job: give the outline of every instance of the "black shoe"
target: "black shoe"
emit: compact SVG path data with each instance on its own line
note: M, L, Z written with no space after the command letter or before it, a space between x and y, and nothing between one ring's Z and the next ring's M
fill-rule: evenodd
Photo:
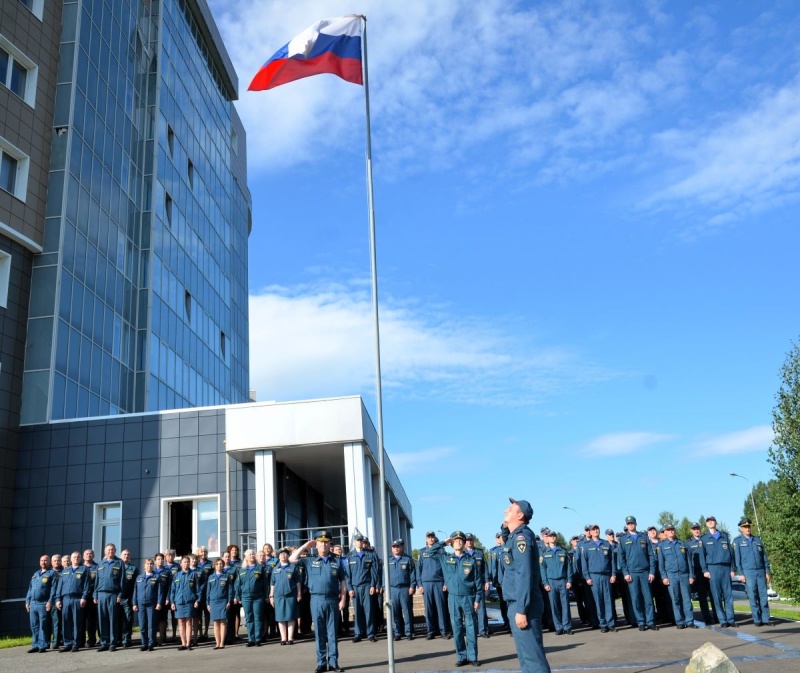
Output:
M721 623L720 626L720 628L728 628L728 624L726 623Z
M254 647L256 643L252 642L253 641L248 641L246 647Z
M407 640L412 641L414 640L414 635L412 634L410 634L406 636Z
M73 646L71 651L73 652L77 652L79 651L79 647L76 645L77 646Z
M698 629L699 627L693 622L688 624L687 623L687 628Z
M39 653L39 651L40 651L38 647L34 647L30 649L29 649L27 653Z
M377 638L374 636L372 636L368 638L369 641L374 643L377 642Z
M735 622L731 622L730 624L729 622L729 626L734 628L738 628L738 626Z
M362 638L361 636L355 636L352 640L353 643L356 643L361 642Z
M567 635L573 635L573 631L569 629L563 632Z
M677 627L677 629L681 630L686 628L687 627L683 624L678 624Z
M480 667L481 663L477 660L472 660L474 661L470 661L469 664L475 667Z
M600 629L601 633L608 633L609 629L607 627L603 627Z
M650 630L654 631L658 631L659 629L660 628L656 625L651 625L647 627Z
M140 651L147 651L147 646L141 646L140 649Z
M343 672L346 670L338 665L337 665L333 667L330 667L329 665L329 671Z
M609 631L612 632L617 632L617 628L613 626L611 627L609 627Z
M426 636L426 640L433 640L435 637L435 635L433 634L427 634Z
M117 648L116 646L110 646L109 649L110 652L115 652Z
M445 639L449 640L453 638L453 637L452 633L446 633L445 635Z
M183 651L187 649L185 646L182 645L178 647L178 651Z
M403 638L401 636L397 635L394 636L394 642L399 641Z
M462 667L467 665L470 663L466 660L461 660L463 661L457 661L455 665L457 666L455 667Z
M646 627L644 626L639 626L638 629L641 633L642 632L646 630Z
M316 667L315 672L316 673L325 673L328 669L327 665L321 665Z
M488 632L485 632L479 635L482 637L488 639L490 636Z
M102 652L110 650L109 649L109 647L105 646L101 646L98 650L98 652Z
M154 652L154 647L155 646L151 645L148 647L148 651L152 652L153 650Z

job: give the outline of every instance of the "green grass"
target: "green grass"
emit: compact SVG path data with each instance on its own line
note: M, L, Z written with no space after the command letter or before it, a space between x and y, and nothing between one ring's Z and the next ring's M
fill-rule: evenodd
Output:
M21 646L29 646L31 641L30 636L16 637L6 636L1 638L0 639L0 649L3 649Z

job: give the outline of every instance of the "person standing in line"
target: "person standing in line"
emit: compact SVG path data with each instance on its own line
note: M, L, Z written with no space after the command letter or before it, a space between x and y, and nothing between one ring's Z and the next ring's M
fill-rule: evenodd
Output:
M208 578L205 585L205 591L204 602L208 613L213 624L213 630L215 641L215 650L224 649L226 641L227 617L234 595L234 582L229 573L225 572L225 561L219 558L214 561L214 572Z
M502 532L498 532L496 536L496 545L489 550L487 562L488 580L497 592L502 621L504 629L510 633L510 628L507 609L507 604L504 598L502 587L502 567L499 562L500 558L500 553L503 548Z
M97 606L100 635L100 646L99 651L116 651L116 637L119 630L119 605L122 599L123 590L124 565L122 560L116 556L116 546L112 544L107 544L104 549L104 557L98 565L95 585L94 600Z
M509 618L522 673L550 673L550 667L544 652L541 621L543 610L540 588L541 579L535 535L528 525L533 517L533 509L528 501L509 498L510 505L505 509L502 528L505 543L501 558L505 568L503 587L508 606Z
M401 630L404 626L404 635L409 640L413 640L413 613L412 600L417 584L416 570L414 560L404 552L404 540L397 539L392 542L392 555L388 558L390 593L392 605L392 615L394 630L394 641L401 640Z
M136 579L139 574L138 568L130 562L130 551L126 549L121 552L120 556L124 566L122 584L122 597L119 605L119 609L121 637L117 637L117 644L129 649L132 645L132 637L134 621L134 616L132 608L132 602Z
M81 617L84 608L89 598L89 571L81 562L81 555L77 551L72 553L70 566L64 569L59 580L56 598L57 607L61 610L64 647L60 652L77 652L79 649Z
M81 638L80 636L79 649L87 645L90 649L96 647L98 638L98 614L97 605L95 599L95 589L97 570L98 566L94 559L94 553L92 549L86 549L83 553L83 563L89 573L88 588L89 593L86 605L82 613L83 620L80 626Z
M346 568L347 586L354 611L354 633L353 642L357 643L365 636L372 642L376 642L376 617L373 610L374 602L372 598L375 594L379 583L379 566L376 555L364 548L365 537L358 534L353 537L354 548L348 555L345 561Z
M449 625L449 619L444 590L444 578L438 558L438 554L431 551L434 544L439 541L433 530L426 533L426 546L420 549L417 571L420 584L420 591L423 596L426 625L426 640L432 640L438 635L448 639L452 637Z
M706 520L707 532L701 537L703 554L701 560L704 576L709 579L713 601L722 628L736 627L733 605L731 581L734 575L733 566L733 550L728 532L717 530L717 522L715 516L708 516Z
M748 518L742 518L739 523L740 535L733 540L735 571L744 583L749 601L755 627L772 626L768 601L767 588L771 578L770 571L770 566L762 539L751 534L752 521Z
M181 644L178 650L183 651L192 650L192 630L194 614L199 604L199 581L195 572L190 569L190 560L188 556L182 556L180 563L180 569L173 577L170 592L171 609L178 621L178 630Z
M50 556L42 555L39 562L39 569L31 577L25 601L25 607L29 615L30 626L32 634L32 643L28 653L43 653L47 651L50 638L50 624L49 613L54 608L57 591L57 575L50 566Z
M673 613L677 629L692 628L697 628L694 623L690 587L694 582L694 575L690 552L683 541L676 539L674 525L668 524L665 528L665 539L659 543L659 552L657 556L659 567L659 573L662 578L663 585L667 587L672 601Z
M572 586L571 579L573 573L571 559L567 551L558 544L556 534L550 531L547 537L547 545L540 555L541 581L550 602L552 615L557 635L567 634L572 636L571 619L568 592Z
M485 638L489 638L490 636L487 617L485 595L489 585L486 556L483 549L474 548L474 537L472 533L466 533L465 548L465 553L472 557L475 561L481 580L483 587L478 593L477 626L479 636Z
M298 605L302 600L302 583L299 571L296 565L288 562L292 550L286 546L279 550L278 562L273 568L271 576L271 584L269 598L279 629L281 645L294 645L296 622L299 615ZM341 564L341 557L337 556L337 558Z
M628 583L636 623L640 632L648 629L657 630L651 585L655 578L656 566L656 558L652 547L646 534L637 531L637 519L633 516L627 516L625 521L627 532L621 536L619 544L620 564L624 580Z
M261 638L264 614L264 602L268 595L269 575L264 565L257 562L255 550L247 549L244 555L244 562L239 569L236 584L236 600L243 605L248 639L247 647L261 646Z
M599 537L600 529L598 524L594 524L590 529L591 538L589 542L582 545L579 561L581 572L591 590L596 608L601 632L605 633L616 631L611 592L611 586L616 580L613 570L613 551L609 543Z
M144 573L137 574L134 581L134 586L131 597L131 608L133 613L138 615L138 621L140 629L140 651L153 651L158 631L159 621L156 615L161 609L164 598L162 592L163 584L160 578L154 571L154 560L147 557L144 561Z
M690 527L692 537L686 541L687 548L691 555L691 559L693 566L693 572L695 579L694 588L697 594L700 608L704 623L710 626L711 625L719 622L716 616L713 601L711 597L708 579L704 576L700 558L702 554L701 528L699 522L693 522Z

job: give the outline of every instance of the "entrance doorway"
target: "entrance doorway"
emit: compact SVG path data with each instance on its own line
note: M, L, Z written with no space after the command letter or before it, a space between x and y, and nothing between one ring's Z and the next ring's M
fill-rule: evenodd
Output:
M192 553L192 534L193 500L185 500L183 501L174 501L169 504L169 547L175 549L177 557Z

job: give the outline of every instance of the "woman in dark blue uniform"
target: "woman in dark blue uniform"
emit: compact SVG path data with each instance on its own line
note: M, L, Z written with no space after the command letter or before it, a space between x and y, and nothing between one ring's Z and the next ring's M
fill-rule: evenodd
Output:
M179 650L191 650L191 640L193 620L200 598L200 582L195 572L190 569L190 560L188 556L184 556L180 563L180 570L174 575L170 592L171 607L178 621L178 630L180 635L181 643Z
M208 577L205 587L205 595L206 609L210 614L210 618L213 623L215 642L215 649L223 649L225 645L227 626L227 614L233 600L233 581L229 573L225 573L225 562L221 559L215 559L214 564L214 573Z
M280 631L281 645L293 644L297 617L299 613L298 604L302 599L302 581L297 566L288 562L290 551L289 547L284 547L279 550L279 561L272 571L269 600L275 611L275 617Z

